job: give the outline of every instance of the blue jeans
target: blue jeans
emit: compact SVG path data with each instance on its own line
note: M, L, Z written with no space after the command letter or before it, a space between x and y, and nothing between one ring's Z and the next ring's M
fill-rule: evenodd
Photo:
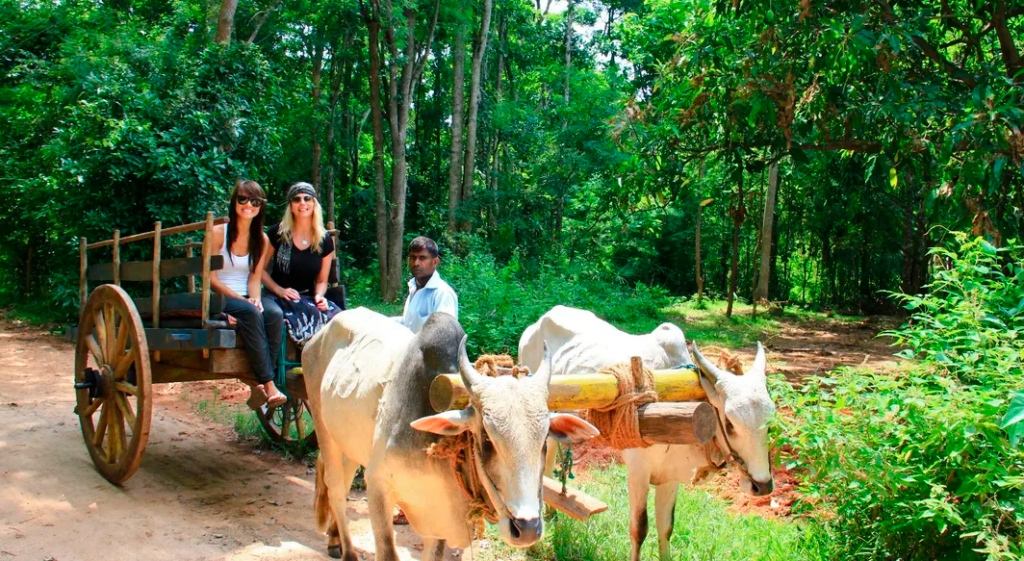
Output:
M245 343L247 352L257 380L262 383L274 380L280 350L283 331L283 314L280 307L271 298L265 297L261 299L264 309L263 314L248 301L228 296L225 300L224 312L237 319L238 329Z

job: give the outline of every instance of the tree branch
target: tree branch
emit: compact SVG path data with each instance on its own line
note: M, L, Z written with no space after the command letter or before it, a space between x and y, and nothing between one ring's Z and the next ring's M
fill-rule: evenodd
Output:
M1021 72L1024 68L1022 61L1007 25L1007 13L1004 0L998 0L997 4L994 10L992 24L995 29L997 37L999 41L1002 59L1006 68L1007 75L1018 83L1024 82L1024 76Z
M917 35L913 35L913 41L926 57L930 59L941 67L952 79L964 83L973 89L977 84L977 79L966 74L964 70L946 59L934 46L927 42L924 38ZM891 25L895 25L898 23L894 13L887 0L874 0L882 9L882 20Z

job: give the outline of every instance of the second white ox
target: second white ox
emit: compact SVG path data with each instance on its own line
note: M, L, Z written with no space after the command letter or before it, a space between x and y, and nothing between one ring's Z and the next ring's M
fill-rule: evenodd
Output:
M469 546L473 537L467 519L472 508L447 460L430 458L425 451L441 435L453 435L472 430L475 461L462 467L463 472L475 471L489 501L498 512L500 536L510 546L527 547L541 538L543 527L541 515L541 477L547 436L568 442L580 442L598 434L593 426L572 415L548 413L547 402L550 362L530 378L488 378L477 372L467 358L463 329L451 315L434 313L418 334L375 312L361 308L342 312L309 341L302 354L305 383L321 449L317 481L316 513L321 532L332 516L330 553L347 561L359 559L349 536L346 518L346 498L357 466L364 465L370 518L374 534L377 560L397 561L392 523L392 510L396 503L404 509L413 530L425 540L423 560L441 559L446 547L458 550ZM470 408L433 415L427 391L435 375L458 370L472 397Z
M591 373L612 365L628 362L632 356L640 356L648 369L662 369L692 363L682 330L670 323L662 324L650 334L633 335L622 332L588 311L557 305L525 330L519 344L519 360L531 369L539 367L546 343L551 354L552 375ZM694 357L701 373L701 382L724 430L716 434L716 444L725 454L731 451L742 472L741 485L745 491L757 495L768 495L774 488L765 423L776 410L766 388L766 359L760 342L754 364L746 375L739 376L717 368L703 357L694 345ZM660 556L663 561L670 559L669 546L679 482L690 482L699 471L709 466L708 456L700 446L658 445L652 447L625 450L623 455L627 466L630 513L630 533L633 561L639 560L641 546L648 532L647 501L649 486L655 485L655 507Z

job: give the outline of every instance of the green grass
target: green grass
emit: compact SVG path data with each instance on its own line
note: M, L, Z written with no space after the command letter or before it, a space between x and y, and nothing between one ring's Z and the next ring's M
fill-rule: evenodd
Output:
M829 539L817 525L802 521L778 521L751 515L739 515L729 512L727 503L700 489L681 488L675 512L675 525L671 541L672 559L689 561L823 561L827 556ZM630 558L628 499L625 486L626 475L624 466L615 466L606 470L590 472L574 480L574 486L608 504L608 511L595 515L587 522L580 522L559 514L546 522L544 542L525 551L512 549L502 543L494 527L488 527L489 547L474 551L474 559L490 560L529 559L571 561L619 561ZM641 552L641 560L655 560L659 558L654 515L654 489L648 496L649 533Z

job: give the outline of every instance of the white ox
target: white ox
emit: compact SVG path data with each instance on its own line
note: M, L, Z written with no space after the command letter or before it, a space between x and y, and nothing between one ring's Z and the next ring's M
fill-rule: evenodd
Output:
M455 435L470 429L474 435L475 461L462 470L474 470L481 481L487 498L498 512L500 537L511 546L526 547L540 539L544 527L541 515L541 478L547 436L568 442L579 442L599 434L591 425L572 415L548 413L547 402L550 362L530 378L486 378L474 370L466 355L464 331L454 318L444 313L433 314L418 334L375 312L361 308L342 312L307 343L302 355L305 383L321 449L318 471L315 511L321 532L333 516L329 554L350 561L359 559L351 541L346 522L346 497L358 465L364 465L370 518L374 533L377 560L397 561L391 514L396 503L404 509L413 530L425 540L423 560L441 559L447 547L458 550L469 546L473 537L467 519L472 508L447 460L427 457L426 449L442 435ZM470 408L433 415L427 391L435 375L458 370L472 397Z
M612 365L627 362L634 356L640 356L648 369L659 369L692 363L683 332L675 326L666 322L649 334L633 335L622 332L588 311L557 305L525 330L519 345L520 362L531 368L538 367L545 343L552 353L552 375L590 373ZM762 496L772 492L773 481L765 423L776 409L766 389L766 359L760 342L754 364L746 375L739 376L720 369L708 362L694 345L694 357L701 373L700 381L726 432L715 434L718 448L727 453L730 449L742 472L741 486L748 493ZM658 445L623 451L628 473L632 561L639 560L641 546L648 532L647 500L649 485L655 485L655 513L660 556L663 561L669 560L669 541L674 523L674 513L679 483L692 481L698 472L709 466L708 456L700 446Z

